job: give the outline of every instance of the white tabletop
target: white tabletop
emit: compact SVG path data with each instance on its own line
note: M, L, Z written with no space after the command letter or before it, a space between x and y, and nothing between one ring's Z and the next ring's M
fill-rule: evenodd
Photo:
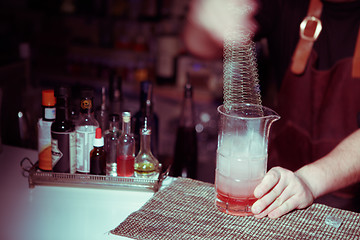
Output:
M153 196L154 192L142 190L137 191L105 189L82 188L47 186L37 186L33 189L29 189L27 178L22 175L22 171L20 167L20 161L25 157L29 157L34 163L37 158L37 151L4 145L0 158L0 240L23 240L88 239L128 239L108 233L124 220L131 213L137 210ZM164 182L164 187L174 179L168 177Z

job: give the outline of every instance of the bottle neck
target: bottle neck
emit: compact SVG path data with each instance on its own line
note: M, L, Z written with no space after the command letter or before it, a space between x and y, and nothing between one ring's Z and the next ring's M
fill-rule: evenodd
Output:
M69 115L68 108L68 99L66 98L57 98L56 109L56 118L54 118L58 121L61 121L68 120Z
M184 97L182 105L182 109L180 119L180 124L181 126L190 127L195 125L195 121L194 106L192 96L192 88L190 87L185 87Z
M148 100L145 98L141 100L141 103L140 108L142 113L146 116L150 116L152 114L153 110L153 105L151 100Z
M87 110L82 109L80 113L80 116L84 118L94 118L94 113L91 109L87 109Z
M140 151L143 152L151 152L151 133L150 131L146 129L145 131L144 128L141 132L140 145Z
M130 121L124 121L123 119L122 126L122 130L123 134L128 134L128 136L131 132L131 125Z
M153 103L152 98L153 88L151 82L147 81L145 81L141 83L140 100L140 108L143 115L149 116L151 113L152 115Z
M101 103L101 109L102 111L106 111L107 107L106 106L106 98L105 87L102 87Z
M114 132L115 131L119 129L119 122L115 121L114 123L113 121L111 122L110 123L109 129Z

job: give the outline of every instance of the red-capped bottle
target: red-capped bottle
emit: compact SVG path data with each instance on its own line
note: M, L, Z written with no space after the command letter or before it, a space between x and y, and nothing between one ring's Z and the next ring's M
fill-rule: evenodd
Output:
M106 153L104 147L104 138L102 137L102 133L101 128L97 128L96 131L94 142L93 144L94 146L93 150L91 150L90 155L90 174L101 175L105 175L106 171Z

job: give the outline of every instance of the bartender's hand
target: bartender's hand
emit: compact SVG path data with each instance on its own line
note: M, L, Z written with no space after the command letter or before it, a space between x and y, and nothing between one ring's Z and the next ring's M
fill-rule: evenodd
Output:
M254 193L255 197L259 199L252 205L252 211L255 217L260 218L267 216L273 219L277 218L295 209L302 209L312 204L314 200L313 194L302 178L295 173L289 170L279 167L274 167L265 176L260 184L255 188Z
M257 9L257 4L256 0L192 0L190 4L190 9L188 14L185 28L183 34L185 44L190 51L194 54L203 57L215 57L217 52L222 53L223 42L225 33L231 29L243 29L255 32L256 28L256 24L253 16Z

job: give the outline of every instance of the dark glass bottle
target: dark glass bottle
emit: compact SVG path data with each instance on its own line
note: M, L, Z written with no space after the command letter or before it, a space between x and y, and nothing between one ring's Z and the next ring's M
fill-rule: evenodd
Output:
M192 96L192 86L188 82L185 86L184 94L184 98L182 104L182 108L176 135L175 149L174 153L174 157L171 172L171 176L178 176L196 179L197 175L197 160L198 156L197 147L197 134L195 128L195 118L193 101Z
M75 173L76 169L76 136L74 126L72 122L69 118L69 89L61 87L55 91L56 103L56 117L54 121L51 126L51 141L52 163L54 172Z
M94 142L94 148L91 150L90 155L90 172L91 174L100 175L105 175L106 153L104 147L104 139L102 136L101 128L97 128L96 131Z
M153 86L150 81L142 81L140 89L140 108L138 112L136 112L133 118L134 132L134 136L136 144L136 152L140 151L140 131L144 126L145 118L147 118L149 129L150 127L152 131L151 138L151 146L152 152L155 157L158 157L159 127L159 121L158 116L153 110L153 99L152 101Z

